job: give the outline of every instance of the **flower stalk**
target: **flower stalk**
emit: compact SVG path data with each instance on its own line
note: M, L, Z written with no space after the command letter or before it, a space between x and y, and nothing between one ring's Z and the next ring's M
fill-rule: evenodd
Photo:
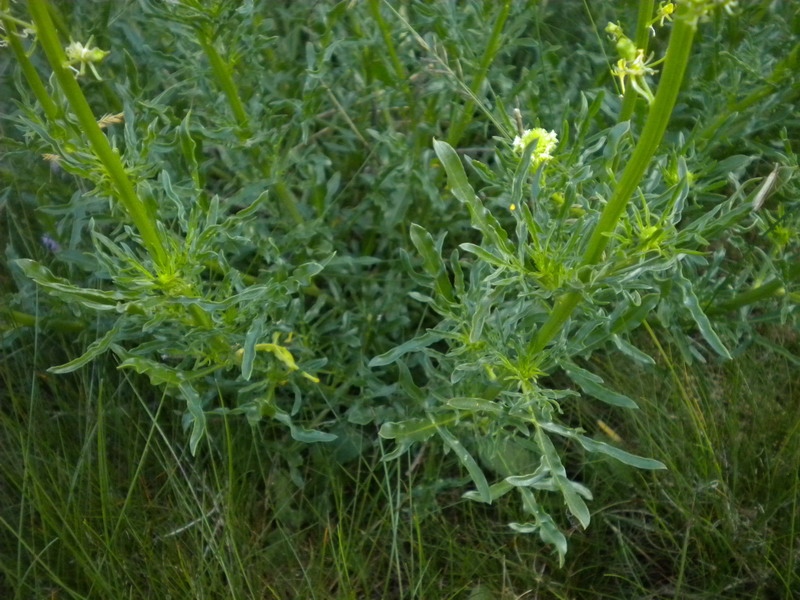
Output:
M48 119L54 121L60 117L60 112L55 102L50 95L27 54L17 32L17 25L14 20L10 19L8 14L9 6L8 0L3 0L0 4L1 9L0 16L0 21L6 33L8 43L20 67L27 82L43 109Z
M140 233L143 243L157 266L163 268L169 264L168 256L164 243L158 230L154 216L150 214L144 202L139 198L119 156L112 148L107 138L98 125L94 115L72 71L64 66L67 61L49 12L47 0L29 0L28 7L37 30L37 37L58 81L95 153L104 166L120 201Z
M614 230L644 174L664 135L679 92L688 61L697 25L696 11L683 3L676 16L666 55L664 69L641 136L611 197L605 207L587 245L579 270L579 279L582 284L588 282L591 267L599 262ZM581 295L579 291L570 291L561 296L557 301L548 318L531 341L528 348L528 357L533 357L540 353L560 331L580 301Z

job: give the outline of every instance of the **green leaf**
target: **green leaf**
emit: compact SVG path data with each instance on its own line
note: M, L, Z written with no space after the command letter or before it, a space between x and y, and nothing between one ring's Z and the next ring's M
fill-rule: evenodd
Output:
M182 396L186 400L188 413L184 417L184 426L192 425L192 430L189 445L192 456L195 456L200 441L207 431L207 424L206 417L199 394L190 384L184 382L179 386Z
M517 205L521 204L523 200L523 193L524 185L530 175L530 165L532 155L541 140L537 138L526 146L515 171L511 191L510 203Z
M324 265L316 262L309 262L302 264L295 269L292 274L292 278L298 281L303 286L308 286L311 282L311 278L318 274L324 269Z
M48 368L48 372L55 374L63 374L75 371L95 358L107 351L111 345L119 335L123 325L122 318L116 322L113 328L106 333L103 337L91 343L85 352L79 357L62 365Z
M393 363L402 356L411 352L417 351L441 340L443 336L440 334L432 332L428 332L393 348L387 352L371 359L367 366L372 367L384 366Z
M421 418L414 418L399 422L387 422L382 425L379 431L379 435L384 438L397 440L397 447L381 459L386 461L396 459L409 449L415 442L424 442L434 435L438 426L452 419L447 416L440 416L438 420L429 414L427 419Z
M638 468L648 470L661 470L666 469L665 465L659 461L632 454L603 442L592 439L576 431L551 422L540 422L541 427L551 432L577 441L583 448L589 452L603 453L625 464Z
M647 354L640 350L623 338L616 334L612 334L611 338L613 342L620 351L640 363L648 365L655 365L655 360Z
M525 511L534 516L535 523L520 524L516 523L510 523L509 526L516 531L523 533L532 533L538 531L540 539L545 543L553 546L558 554L559 560L559 566L563 566L564 560L568 547L567 541L564 535L558 528L551 516L541 509L535 499L534 495L530 489L522 487L518 489L523 501L523 507Z
M172 185L171 178L168 171L162 170L158 178L159 186L164 194L164 198L170 201L175 208L177 220L183 230L188 229L188 223L186 219L186 212L183 203L175 191Z
M602 385L603 381L600 377L573 364L567 361L563 361L560 365L571 380L575 383L587 394L610 405L626 408L638 409L638 405L633 400L622 394L610 390Z
M268 191L265 190L259 194L251 204L235 213L235 218L243 221L255 214L258 209L265 203L269 195Z
M683 295L683 303L688 309L702 336L719 355L729 360L732 359L730 353L716 333L713 328L710 321L700 306L699 301L693 290L691 282L679 273L677 276Z
M382 425L379 431L380 436L387 439L404 440L411 442L416 442L425 441L435 434L437 425L432 419L421 418L414 418L398 422L387 422Z
M501 481L491 485L489 489L492 503L493 502L507 493L515 487L506 481ZM484 502L482 497L476 490L471 490L464 493L462 497L475 501Z
M567 540L565 536L559 529L550 515L544 514L541 518L539 524L539 535L541 540L545 543L551 545L555 548L559 558L559 566L563 567L565 557L567 550Z
M433 277L436 283L436 288L440 295L450 302L455 302L452 286L446 271L445 265L431 235L422 227L412 222L410 229L410 236L412 241L423 259L423 267L426 272Z
M262 338L264 330L265 318L259 317L253 321L245 336L243 347L242 361L241 368L242 377L247 381L251 379L256 353L255 347L258 341Z
M450 433L446 428L437 426L436 430L446 445L452 449L459 460L466 468L476 486L481 501L488 504L492 504L492 496L488 482L483 472L475 460L457 438Z
M667 467L660 461L632 454L603 442L594 440L583 435L577 434L574 438L588 451L602 453L612 457L626 464L640 469L651 470L665 470Z
M338 439L335 434L305 428L294 424L289 414L282 411L276 411L273 418L287 426L293 439L299 442L306 443L311 443L328 442Z
M69 302L73 302L94 310L116 310L120 302L126 300L122 293L88 289L78 287L72 284L67 280L56 276L48 269L35 261L28 259L16 259L15 264L30 278L49 292Z
M484 206L469 183L461 161L454 149L448 143L433 139L434 151L444 167L448 177L448 183L456 198L467 206L470 214L473 227L477 229L490 241L507 254L513 254L513 250L509 244L507 234L494 217Z
M192 136L189 123L190 123L191 109L186 113L186 117L182 120L177 132L179 145L181 152L189 165L192 178L197 189L202 189L203 185L203 180L199 168L198 163L202 158L202 151Z
M512 265L508 261L485 249L472 243L463 243L459 245L460 248L477 256L486 262L493 265L504 268L512 268Z
M470 206L480 206L480 202L469 182L460 159L455 151L448 143L434 139L433 144L435 152L444 167L448 177L449 186L458 200Z
M516 487L534 487L546 477L548 476L549 470L540 466L535 473L517 476L510 476L505 478L505 481L510 485Z
M539 425L536 429L536 442L542 452L542 460L551 473L556 484L563 496L570 513L576 517L584 528L587 528L590 522L590 514L588 508L567 477L564 467L552 442L544 432L543 428Z
M151 384L155 386L164 384L178 386L185 380L181 372L162 364L146 358L128 354L123 352L122 355L126 356L117 369L131 368L138 373L147 375Z
M613 320L610 330L612 334L617 334L625 332L635 328L646 318L655 307L660 299L659 294L649 294L644 296L638 306L633 305L619 316Z
M456 409L474 412L486 412L494 414L503 414L504 410L502 406L495 402L481 398L471 397L454 397L446 401L447 405Z
M416 385L410 372L407 366L404 362L398 362L397 366L399 373L399 377L398 382L402 390L412 399L421 405L425 402L426 396L425 392Z

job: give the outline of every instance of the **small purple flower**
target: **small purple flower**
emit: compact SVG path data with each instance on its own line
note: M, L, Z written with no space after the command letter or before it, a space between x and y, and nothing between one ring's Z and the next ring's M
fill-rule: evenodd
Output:
M60 251L61 247L56 241L47 234L43 234L41 237L41 242L44 248L48 250L53 253Z

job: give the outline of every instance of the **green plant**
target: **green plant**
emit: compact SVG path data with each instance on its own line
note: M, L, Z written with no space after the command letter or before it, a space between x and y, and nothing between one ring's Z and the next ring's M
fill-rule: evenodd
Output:
M110 351L121 369L136 371L184 405L190 451L200 454L210 422L240 414L278 441L274 448L294 482L311 441L337 453L376 426L400 443L388 456L397 457L413 443L437 438L458 457L478 488L468 496L488 502L515 488L531 521L515 525L518 531L536 531L564 557L567 536L546 491L556 491L583 527L590 521L577 446L644 468L662 464L613 447L575 426L567 414L578 393L559 380L615 406L632 407L634 401L607 388L584 362L592 353L612 347L644 365L653 361L629 336L640 323L670 337L686 361L706 359L695 332L723 357L761 340L745 317L756 310L763 321L791 320L795 303L796 161L780 110L795 98L797 49L742 76L736 65L755 52L732 33L724 52L707 40L682 102L675 105L698 17L718 3L681 2L653 103L637 102L636 86L649 98L648 26L666 25L670 3L641 2L634 42L613 29L623 65L587 44L564 53L546 3L468 2L456 12L451 3L352 3L178 2L109 3L97 12L84 3L30 1L28 13L5 0L0 15L14 61L19 99L3 141L23 178L4 171L10 192L6 277L17 286L3 319L7 346L24 335L23 326L81 333L85 352L50 372L75 372ZM621 101L603 91L617 76L635 77ZM736 20L717 10L713 26L721 39ZM770 10L763 4L742 9L758 23ZM596 18L621 20L616 7L600 6ZM568 19L582 13L581 3L563 2ZM440 193L445 175L461 206ZM775 113L746 111L760 102L771 103ZM589 40L598 30L591 22L577 36ZM551 150L549 128L559 131L560 145ZM529 136L522 114L538 117ZM493 130L501 136L496 152L487 142ZM36 243L40 232L63 249ZM77 77L84 65L102 78ZM769 41L766 24L751 35ZM31 222L38 235L14 226ZM381 368L396 361L401 375ZM49 294L38 305L37 288Z
M718 5L729 12L731 3L688 2L678 5L656 95L652 94L646 80L656 63L644 63L644 49L635 49L617 24L608 28L623 56L613 74L634 79L633 88L649 101L642 132L636 137L625 120L587 141L590 148L607 147L599 164L582 165L588 153L571 150L563 140L555 159L540 154L546 132L532 136L518 128L527 145L521 159L507 158L501 176L475 160L467 161L492 187L512 214L517 240L511 242L502 221L475 192L455 150L445 142L433 141L436 153L447 174L450 189L467 211L482 242L459 244L474 260L464 260L456 249L446 262L442 257L443 235L435 239L422 227L411 224L411 238L422 258L423 274L412 273L419 285L430 288L431 296L415 295L443 319L426 333L370 361L372 366L399 365L400 385L411 401L409 419L383 424L380 435L397 441L394 458L413 444L436 438L459 458L477 488L466 496L488 504L516 489L530 522L510 524L518 532L535 532L564 558L568 541L541 500L541 492L556 492L583 529L589 525L591 491L578 480L570 478L556 443L565 441L643 469L663 469L661 462L636 456L587 436L583 429L570 426L559 419L576 392L549 388L542 379L558 368L585 394L615 407L637 409L635 401L604 386L602 379L578 364L611 341L634 361L654 365L653 359L625 338L655 312L686 351L686 358L701 357L691 336L694 328L717 355L730 360L731 354L706 313L713 311L699 282L710 240L741 234L760 220L754 211L773 183L767 180L743 199L740 187L724 202L700 211L689 209L694 183L680 144L676 150L677 176L643 180L660 147L681 86L698 24ZM760 295L750 292L733 300L715 299L721 313L777 292L777 280ZM579 141L603 98L598 96L591 108L585 104L576 127ZM648 26L673 14L662 4L659 16L641 15ZM412 376L412 367L428 380L421 390ZM784 267L782 281L793 281L797 269ZM787 171L798 168L790 151L785 158ZM731 278L717 261L715 279ZM405 359L410 352L421 352L421 359ZM501 478L491 485L487 472ZM562 134L565 139L571 128L565 122ZM446 352L433 346L443 341ZM676 318L685 308L687 318Z

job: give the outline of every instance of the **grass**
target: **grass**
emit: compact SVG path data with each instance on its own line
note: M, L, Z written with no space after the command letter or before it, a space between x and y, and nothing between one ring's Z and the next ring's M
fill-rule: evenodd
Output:
M459 496L466 482L452 456L412 453L405 460L381 463L382 447L367 436L355 440L370 447L359 456L353 449L304 451L298 464L288 465L270 450L291 440L271 438L264 430L234 419L213 422L215 445L209 442L192 461L181 431L180 414L169 398L143 395L142 386L101 361L84 374L56 379L42 371L52 358L40 348L53 346L56 340L41 338L36 349L21 342L3 358L1 373L4 387L0 428L3 597L100 598L717 598L793 598L800 589L797 510L800 499L800 396L795 365L782 355L752 352L724 365L682 366L665 348L656 367L631 374L629 366L605 357L598 366L607 379L640 402L641 410L620 415L582 404L573 417L595 432L599 418L623 440L621 446L667 462L670 471L646 474L603 459L580 467L580 479L609 497L595 497L593 523L586 535L573 530L570 553L563 571L532 536L513 535L504 524L514 513L464 502Z

